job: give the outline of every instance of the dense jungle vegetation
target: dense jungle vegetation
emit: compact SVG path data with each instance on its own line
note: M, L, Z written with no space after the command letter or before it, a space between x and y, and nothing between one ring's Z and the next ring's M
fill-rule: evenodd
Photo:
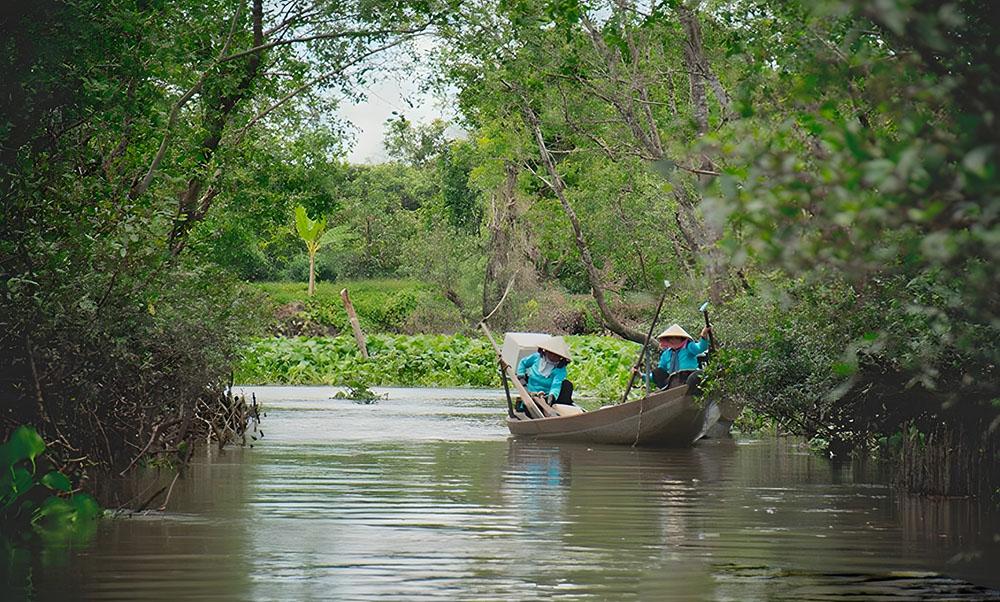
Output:
M720 348L710 365L713 394L731 396L787 431L821 443L832 453L882 453L900 465L899 482L911 491L963 495L997 491L1000 414L996 264L1000 250L997 159L1000 49L997 11L987 0L775 1L426 0L421 2L209 0L197 3L150 0L44 0L8 3L0 15L0 430L5 436L26 423L43 435L53 467L80 481L152 461L183 461L192 441L238 429L226 387L234 370L286 382L376 383L496 385L488 354L474 327L488 313L492 327L612 337L579 339L578 355L607 358L608 371L580 377L583 389L604 396L642 341L666 278L673 282L662 319L698 331L700 302L709 298ZM461 117L456 123L389 120L384 164L356 165L344 161L352 134L336 116L337 102L364 95L367 84L390 72L428 74L425 86L451 95ZM348 286L376 351L370 364L335 350L350 347L350 331L336 292ZM304 294L310 261L294 223L296 206L326 228L315 257L316 295Z

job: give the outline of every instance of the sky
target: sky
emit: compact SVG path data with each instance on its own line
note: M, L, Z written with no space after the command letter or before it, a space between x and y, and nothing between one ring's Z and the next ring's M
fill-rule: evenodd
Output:
M383 141L386 120L393 117L393 112L401 114L414 124L423 124L438 118L454 122L455 116L453 101L436 98L432 93L419 91L419 75L412 73L412 79L402 79L398 74L384 73L364 89L366 100L359 103L342 100L337 115L354 125L354 144L346 159L351 163L378 163L387 161ZM451 137L460 135L460 130L448 130L447 135Z

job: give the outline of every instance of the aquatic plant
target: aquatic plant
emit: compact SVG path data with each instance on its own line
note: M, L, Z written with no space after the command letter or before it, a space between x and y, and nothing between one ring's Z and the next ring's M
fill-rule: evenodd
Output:
M42 456L47 448L44 441L34 428L20 425L0 447L0 585L22 585L30 582L32 551L44 546L86 541L94 532L101 508L89 494L74 492L70 479L60 471L45 468L49 462Z
M347 391L339 391L332 397L336 399L348 399L360 404L372 404L381 399L385 398L385 395L376 393L370 389L368 383L357 379L352 379L346 385Z
M80 532L88 531L101 510L95 500L86 493L74 493L69 478L57 470L41 471L39 465L48 464L39 460L47 447L40 435L32 427L22 426L17 428L0 448L0 538L22 543L36 536L49 540L71 537Z
M351 387L363 382L364 387L389 385L499 387L500 383L495 357L486 340L458 335L396 335L374 334L368 338L369 361L363 361L351 336L323 337L265 338L255 340L245 351L235 373L236 381L245 384L321 384ZM608 337L590 336L567 337L575 358L568 368L569 376L581 396L610 399L620 396L626 381L635 344Z

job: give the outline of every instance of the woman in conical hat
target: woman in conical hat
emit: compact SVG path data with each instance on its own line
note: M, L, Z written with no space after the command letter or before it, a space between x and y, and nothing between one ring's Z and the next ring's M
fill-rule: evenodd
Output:
M710 331L708 327L702 329L699 341L695 341L680 325L675 323L661 333L657 337L661 353L657 368L650 373L643 373L642 377L646 380L652 379L658 387L663 388L669 384L671 375L679 373L688 373L699 369L698 356L706 352L709 348L709 342L708 335ZM633 368L637 373L639 369Z
M559 357L553 357L554 360L568 363L572 361L571 355L567 344L562 336L552 336L538 345L539 349L549 353Z
M675 323L655 337L659 340L668 339L681 339L694 340L679 324ZM663 348L662 344L660 348Z
M573 386L570 380L566 380L566 365L571 362L571 355L568 346L562 336L552 336L538 344L538 351L522 359L518 364L516 374L530 394L540 394L544 396L549 404L555 403L568 405L572 405L572 394Z

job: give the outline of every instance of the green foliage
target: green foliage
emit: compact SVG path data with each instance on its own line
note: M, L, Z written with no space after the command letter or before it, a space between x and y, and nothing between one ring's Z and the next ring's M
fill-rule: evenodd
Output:
M308 216L306 209L300 205L295 207L295 224L296 230L299 236L307 245L314 245L318 248L321 237L325 230L326 224L326 220L322 218L314 220Z
M5 424L32 423L46 436L65 435L65 449L82 465L119 470L148 442L150 428L169 414L190 416L224 386L237 342L261 323L253 292L239 286L231 275L254 278L280 271L289 256L291 205L302 205L319 217L335 210L336 155L343 139L330 123L313 123L329 104L317 77L330 84L329 67L391 41L385 32L425 24L431 5L326 7L309 2L288 12L257 14L245 3L215 0L200 3L43 1L12 4L0 20L0 77L6 93L0 96L0 187L3 199L0 214L0 396L4 400ZM337 30L348 21L357 35L313 38L306 53L282 44L273 47L254 37ZM206 420L195 420L185 436L200 436ZM230 275L212 269L212 263L226 267ZM269 50L245 52L263 44Z
M743 299L730 308L736 325L754 324L754 331L735 327L735 347L722 350L718 366L728 387L793 431L813 437L834 449L873 448L908 423L933 432L942 421L966 433L961 440L995 436L996 410L987 403L998 395L994 371L1000 356L997 314L1000 303L992 267L998 259L996 240L1000 179L993 166L998 134L995 108L1000 100L1000 81L981 66L998 59L995 27L987 26L989 7L977 2L885 2L876 7L840 2L801 4L764 17L777 37L751 26L741 33L741 50L774 62L778 69L758 71L743 98L754 110L734 125L733 135L712 140L728 157L723 176L713 183L708 207L730 227L722 244L737 266L782 270L791 279L772 282L771 298L756 297L757 308ZM778 89L783 102L772 102Z
M308 295L313 296L315 283L315 256L324 242L323 237L326 226L325 218L314 220L309 217L305 208L300 205L295 208L295 224L297 233L306 245L309 258L308 277Z
M50 543L64 542L88 537L94 531L94 523L102 511L90 495L72 492L71 481L62 473L54 470L44 471L39 470L46 447L42 439L32 427L22 426L14 430L6 442L0 446L0 558L7 564L12 560L14 548L26 545L37 539Z
M909 307L912 312L935 312L949 333L948 342L998 361L995 345L980 346L980 340L996 340L995 319L999 302L990 267L997 261L995 208L1000 200L1000 178L993 167L998 125L991 115L1000 97L1000 82L977 65L997 58L995 32L986 25L988 7L974 2L945 3L946 8L921 2L888 2L864 12L847 3L827 2L780 15L779 28L801 31L775 60L790 67L775 74L774 82L786 88L784 103L776 105L757 98L767 109L740 123L738 141L728 148L732 166L718 182L719 208L733 227L727 244L739 260L748 256L796 275L812 273L821 278L845 279L860 290L874 278L893 285L876 287L885 300ZM937 300L914 294L914 286L933 290ZM933 372L940 368L929 362L912 368ZM894 339L901 333L886 330L883 335Z
M989 383L971 376L989 371L981 355L955 345L936 312L914 311L912 304L899 304L893 295L901 284L893 279L871 284L861 292L842 281L801 279L796 281L758 282L760 294L733 302L718 310L712 318L722 346L709 368L715 392L746 401L754 411L778 421L784 429L826 442L838 453L851 449L876 447L878 439L896 431L903 420L916 419L933 424L946 414L951 422L971 428L995 411L981 400L988 399ZM933 365L934 373L920 368Z
M444 148L439 157L439 170L441 174L443 203L447 214L448 222L455 230L463 230L470 233L476 233L482 220L482 210L477 192L469 187L469 177L475 165L474 148L468 143L455 142Z
M566 338L575 359L567 368L567 376L574 384L574 389L580 391L581 395L595 398L607 402L618 402L626 387L639 345L616 338L595 336L571 336Z
M255 46L252 14L227 0L189 4L66 2L18 3L0 25L0 74L12 91L0 98L0 179L4 202L0 222L0 397L10 400L15 423L123 425L111 454L92 432L73 446L109 462L138 443L127 422L176 413L222 382L243 332L257 323L252 296L206 263L246 280L306 277L310 264L293 232L292 208L300 206L320 278L414 278L429 284L351 290L364 328L371 332L459 331L476 321L498 283L519 271L505 309L533 331L601 332L589 294L595 271L615 312L631 325L649 320L649 303L632 301L664 277L683 284L683 296L713 295L723 346L712 366L720 390L749 401L754 416L835 446L868 446L912 421L920 427L956 417L995 425L1000 338L995 267L998 256L998 47L991 5L985 2L916 0L791 2L661 3L637 12L624 3L535 0L470 3L457 12L436 3L293 3L279 27L265 10L263 36L309 37L308 53L291 42L219 62L218 57ZM330 103L330 66L399 40L386 32L420 29L427 14L448 15L437 23L440 87L454 86L468 142L448 141L444 121L416 126L401 115L389 121L386 145L398 164L345 166L342 127L321 118ZM413 348L420 361L388 365L288 364L275 352L274 379L337 380L342 369L397 374L407 384L488 381L480 366L464 377ZM626 377L613 347L583 338L581 348L604 363L573 363L582 388L608 398ZM595 264L588 273L580 249L525 115L534 115ZM344 331L348 324L334 286L323 283L302 314L312 324ZM265 285L278 304L304 300L291 285ZM704 50L697 69L687 65L696 46ZM322 35L346 27L356 36ZM323 238L312 227L331 224Z
M429 165L432 161L445 151L448 145L445 137L445 131L448 126L447 122L437 118L426 124L415 125L404 116L393 111L393 117L386 121L386 132L384 138L384 144L388 155L392 158L409 164L416 167Z
M311 216L326 216L338 207L337 191L348 169L336 160L341 141L331 132L319 130L313 123L301 128L294 128L295 138L288 138L286 133L266 129L253 140L242 161L228 173L233 193L220 196L212 212L193 231L190 246L193 252L250 281L273 279L283 272L286 277L304 280L308 279L308 259L302 252L302 241L297 235L294 220L294 207L303 206ZM329 279L336 266L322 266L328 248L340 246L334 241L324 241L324 249L317 257L317 278Z
M41 420L52 419L63 425L100 424L86 428L70 429L74 448L94 462L122 468L150 437L129 423L157 421L169 414L175 417L183 406L189 411L211 392L208 383L225 383L239 341L262 324L260 308L251 293L218 272L182 263L159 271L156 260L144 264L141 253L150 250L138 241L129 244L129 252L137 255L131 270L111 273L92 272L78 267L87 264L87 253L66 252L67 265L58 271L36 270L36 284L7 287L0 296L0 318L4 331L0 367L7 377L0 387L12 416ZM31 332L29 340L12 335L19 332ZM36 390L43 391L44 405L38 404Z
M371 404L385 397L372 391L364 380L359 378L353 378L348 380L345 384L347 391L338 391L333 397L337 399L348 399L360 404Z
M451 386L496 387L501 386L495 356L487 340L456 335L416 335L410 336L375 334L368 337L369 361L362 359L353 337L348 335L326 338L281 338L259 339L245 351L244 358L236 373L237 382L249 384L320 384L344 386L359 390L372 386ZM608 337L574 336L567 339L576 359L568 366L568 374L580 396L609 401L618 399L625 387L637 345Z
M234 223L215 232L209 244L201 241L196 245L205 258L243 280L258 280L266 278L274 271L271 259L265 254L259 244L258 233L248 229L244 223L234 220ZM306 273L299 279L307 279L308 262L305 262Z
M494 386L499 384L493 353L485 341L460 336L424 335L410 336L373 334L366 337L370 360L366 361L361 357L353 337L349 335L327 338L279 338L259 340L245 352L244 360L237 369L236 378L241 383L308 384L350 385L360 382L368 386L403 384L410 386Z
M342 207L332 218L342 230L345 239L338 252L338 274L347 278L366 278L400 276L408 240L417 237L420 220L420 210L438 191L433 170L397 164L369 166L354 166L338 191Z
M347 288L363 329L367 332L403 332L409 327L411 315L419 308L447 302L430 286L416 281L400 280L368 280L332 283L318 282L314 297L307 298L304 284L295 283L260 283L256 285L277 305L285 305L298 301L305 302L304 318L316 324L333 328L339 331L350 331L350 325L340 294L340 289ZM455 321L448 326L454 330L459 322Z
M763 433L777 435L783 434L778 423L768 415L757 411L749 407L744 407L734 422L731 428L734 433L749 435L759 434Z

